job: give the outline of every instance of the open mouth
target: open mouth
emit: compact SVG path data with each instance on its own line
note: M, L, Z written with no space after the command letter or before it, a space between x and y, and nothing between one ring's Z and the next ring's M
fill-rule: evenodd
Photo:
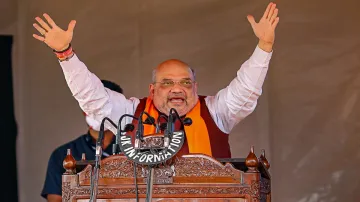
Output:
M181 97L172 97L174 98L170 98L167 100L171 103L176 104L181 104L185 102L185 99Z

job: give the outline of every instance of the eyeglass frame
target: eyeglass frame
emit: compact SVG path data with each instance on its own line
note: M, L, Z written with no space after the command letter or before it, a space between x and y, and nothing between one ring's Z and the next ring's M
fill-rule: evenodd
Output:
M178 85L186 88L190 88L193 87L194 83L195 85L196 83L197 82L189 78L185 78L187 79L182 79L177 81L170 79L163 79L162 81L158 82L153 82L153 84L159 83L161 86L162 87L167 88L175 86L175 84L179 84ZM164 82L172 82L172 84L167 85L169 86L164 85ZM190 82L189 86L188 86L185 84L181 84L181 82Z

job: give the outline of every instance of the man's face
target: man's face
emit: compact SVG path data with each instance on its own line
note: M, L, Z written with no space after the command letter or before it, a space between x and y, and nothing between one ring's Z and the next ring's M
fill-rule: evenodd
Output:
M165 62L158 66L155 78L155 83L150 84L150 96L153 100L155 107L161 112L168 115L170 108L175 108L180 116L184 115L190 111L196 104L198 100L197 89L197 84L194 80L193 74L188 66L180 61L174 60L170 60Z

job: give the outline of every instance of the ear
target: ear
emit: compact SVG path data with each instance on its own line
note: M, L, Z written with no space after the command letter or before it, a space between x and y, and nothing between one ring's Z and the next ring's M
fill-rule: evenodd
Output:
M154 84L150 84L149 87L149 95L152 100L154 96L155 87Z
M198 83L196 82L194 86L194 91L196 95L198 91Z

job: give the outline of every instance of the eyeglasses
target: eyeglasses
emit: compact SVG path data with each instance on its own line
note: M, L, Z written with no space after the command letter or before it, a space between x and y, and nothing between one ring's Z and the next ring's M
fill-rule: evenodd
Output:
M161 87L167 88L168 87L172 87L176 84L180 84L179 85L187 88L191 88L192 87L195 82L196 84L196 82L189 79L185 79L178 81L168 80L164 80L160 82L155 82L153 83L158 83L162 86Z

